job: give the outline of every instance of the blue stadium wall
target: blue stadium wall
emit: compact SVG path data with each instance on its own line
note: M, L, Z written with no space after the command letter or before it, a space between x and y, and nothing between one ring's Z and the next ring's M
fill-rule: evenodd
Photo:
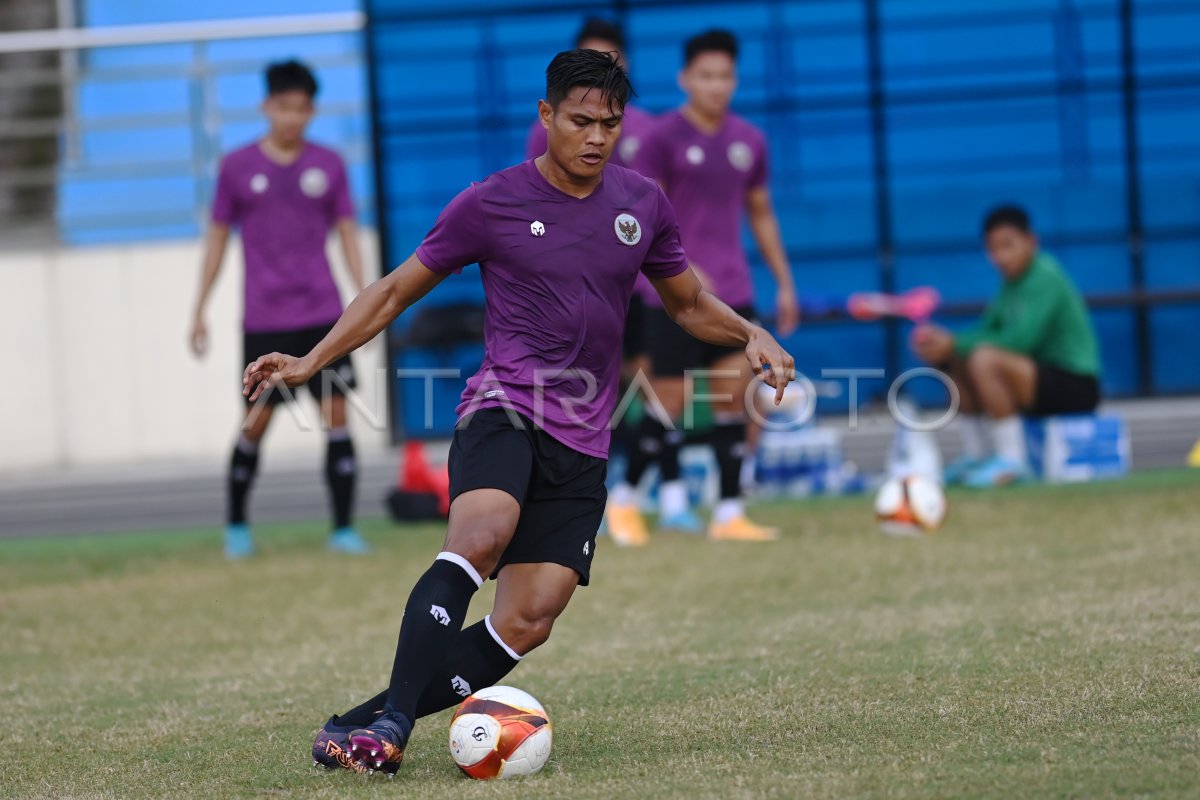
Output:
M772 189L800 290L823 295L934 284L949 303L965 307L987 300L999 281L978 248L978 227L985 210L1004 200L1028 206L1047 249L1057 255L1093 303L1108 396L1200 391L1200 359L1184 344L1200 327L1200 58L1194 35L1200 28L1200 2L1083 0L914 0L767 2L484 3L449 0L434 4L368 0L380 195L389 263L396 264L413 251L445 202L468 183L519 160L549 57L569 44L585 12L606 15L625 24L638 103L658 113L682 101L675 82L683 38L713 25L730 28L741 38L740 85L734 108L764 128L770 140ZM808 375L826 368L885 367L891 376L915 364L905 346L906 326L829 322L805 326L787 342ZM470 270L440 286L425 304L478 300L478 277ZM399 382L400 430L420 431L421 384ZM442 354L396 352L397 366L478 360L469 348L448 348ZM773 309L773 284L748 237L760 309ZM445 432L459 383L436 387L439 434ZM943 319L952 326L968 321L966 314Z
M258 109L264 95L262 68L269 61L297 57L316 65L321 87L318 112L309 135L338 149L346 159L360 221L374 225L374 203L369 142L368 98L362 61L363 39L356 33L343 33L215 41L199 49L189 43L103 48L83 52L76 98L80 135L78 160L59 169L58 227L64 243L80 245L200 236L211 197L219 154L261 137L264 125ZM199 3L176 0L77 0L79 25L91 27L233 19L238 17L328 13L360 10L358 0L210 0ZM198 56L203 58L209 75L207 83L188 82L196 72Z
M257 135L261 62L286 55L337 61L369 53L374 117L318 118L313 135L336 146L366 141L368 123L375 129L375 170L366 152L351 160L352 182L366 223L378 216L389 266L410 254L445 203L466 184L519 160L549 57L568 45L585 13L620 19L628 31L633 74L643 108L661 112L682 101L674 79L683 38L709 26L729 27L742 39L741 84L735 108L764 128L770 139L772 188L800 288L819 295L935 283L950 303L969 307L991 296L997 280L978 249L978 219L989 206L1009 199L1029 206L1048 249L1058 254L1093 304L1103 352L1105 392L1112 395L1200 392L1200 359L1185 344L1200 327L1200 53L1200 0L808 0L740 3L662 0L610 3L363 0L371 21L367 34L228 42L207 47L206 58L222 69L213 91L223 117L217 148L233 147ZM60 228L69 243L198 235L195 205L211 193L211 173L197 175L189 154L196 139L185 82L121 77L125 67L171 65L183 75L196 52L188 45L100 50L86 57L79 100L85 128L86 169L64 169L60 182ZM830 367L885 367L892 375L909 366L904 327L834 322L807 325L787 342L808 374ZM357 0L214 0L200 5L172 0L80 0L81 24L98 25L351 10ZM468 346L393 352L395 367L475 366L480 350ZM356 66L323 69L323 103L368 103ZM422 384L402 379L394 393L397 433L422 434ZM421 304L424 309L481 298L474 269L445 282ZM460 382L436 381L433 435L448 431ZM772 283L749 240L760 308L771 309ZM133 131L123 120L140 115L152 124ZM399 342L412 314L393 331ZM942 320L956 326L968 318L950 315Z

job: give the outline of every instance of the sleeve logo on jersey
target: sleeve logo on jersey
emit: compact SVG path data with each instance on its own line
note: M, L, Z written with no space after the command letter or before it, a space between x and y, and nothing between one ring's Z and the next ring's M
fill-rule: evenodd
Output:
M544 236L545 232L545 227L543 223L535 220L530 225L530 231L533 236L538 237Z
M326 173L321 169L317 167L311 167L303 171L300 177L300 188L305 195L311 198L318 198L324 195L328 187L328 179Z
M727 152L728 159L732 166L740 171L745 172L749 171L752 167L754 163L754 155L752 150L749 145L741 141L735 141L729 145Z
M257 173L251 179L249 185L251 191L255 194L262 194L269 188L269 179L265 174Z
M623 213L616 217L614 227L618 239L624 244L628 246L634 246L640 242L642 235L642 230L638 221L633 216Z

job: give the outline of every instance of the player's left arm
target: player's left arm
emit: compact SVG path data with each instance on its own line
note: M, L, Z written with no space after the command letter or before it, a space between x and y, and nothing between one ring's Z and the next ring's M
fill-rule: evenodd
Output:
M337 220L336 227L348 270L352 279L357 292L362 292L366 287L367 283L358 233L358 225L352 216Z
M795 361L765 329L743 318L730 307L704 288L693 270L689 268L674 276L651 279L668 315L688 333L694 337L713 344L744 347L754 373L776 389L776 405L781 401L786 385L795 378Z
M783 244L777 217L773 208L769 191L764 183L749 189L746 194L745 203L751 230L764 260L777 282L777 327L781 334L788 335L798 326L800 315L800 310L791 270Z

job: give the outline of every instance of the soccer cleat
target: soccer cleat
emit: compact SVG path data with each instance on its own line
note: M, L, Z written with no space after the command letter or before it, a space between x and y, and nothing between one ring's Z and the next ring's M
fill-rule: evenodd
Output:
M963 486L975 489L982 489L1000 487L1028 480L1031 476L1028 466L1019 462L999 456L993 456L968 473L963 480Z
M691 509L686 509L680 512L659 518L657 526L660 530L675 531L690 534L698 534L703 532L703 522Z
M983 464L987 459L978 459L965 456L960 456L944 468L943 475L943 481L945 485L954 485L961 484L969 474Z
M352 760L363 765L369 771L381 771L390 777L398 771L403 760L404 749L412 729L412 725L403 715L385 712L368 727L354 730L349 736L349 751Z
M757 525L742 514L724 523L712 522L708 530L708 538L715 541L768 542L777 540L780 536L778 529Z
M647 544L649 538L644 518L638 508L634 504L622 505L609 502L605 512L605 519L607 523L609 536L618 546L643 546Z
M345 769L358 773L367 772L367 767L351 758L349 750L350 744L350 735L357 727L349 725L338 725L336 715L329 719L317 733L312 747L313 767L322 766L329 770Z
M344 527L336 530L330 535L327 545L328 549L333 552L355 555L363 555L371 552L371 547L359 534L353 527Z
M254 555L255 549L249 526L243 523L226 525L224 536L224 553L226 558L230 560L241 560Z

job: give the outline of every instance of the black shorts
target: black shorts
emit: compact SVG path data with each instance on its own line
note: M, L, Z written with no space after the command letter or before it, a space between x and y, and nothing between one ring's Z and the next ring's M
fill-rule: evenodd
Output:
M622 345L623 360L628 361L646 354L647 350L645 323L647 308L643 300L638 294L634 293L631 298L626 319Z
M305 355L329 333L334 325L328 324L292 331L264 332L244 332L243 337L243 367L261 356L274 352L300 357ZM345 394L345 390L354 388L356 384L352 363L348 355L338 359L310 379L306 386L315 399L322 402L327 396L340 396ZM283 391L274 390L259 400L270 405L276 405L287 398Z
M556 563L577 571L580 585L589 584L591 564L607 497L605 482L608 461L573 450L534 426L527 417L498 408L484 408L463 418L456 427L449 455L450 499L474 489L491 488L507 492L519 502L521 509L515 533L491 577L495 578L505 565L516 563ZM514 419L518 420L524 429L515 428Z
M1078 374L1041 362L1036 362L1037 373L1034 403L1027 413L1031 416L1046 416L1063 414L1090 413L1097 407L1100 398L1099 383L1095 376Z
M669 317L665 310L660 307L646 307L645 312L645 327L653 375L657 377L682 377L686 370L705 368L731 355L740 355L744 353L744 348L715 345L698 340L687 333ZM741 316L752 321L756 319L756 313L752 306L741 306L734 309Z

